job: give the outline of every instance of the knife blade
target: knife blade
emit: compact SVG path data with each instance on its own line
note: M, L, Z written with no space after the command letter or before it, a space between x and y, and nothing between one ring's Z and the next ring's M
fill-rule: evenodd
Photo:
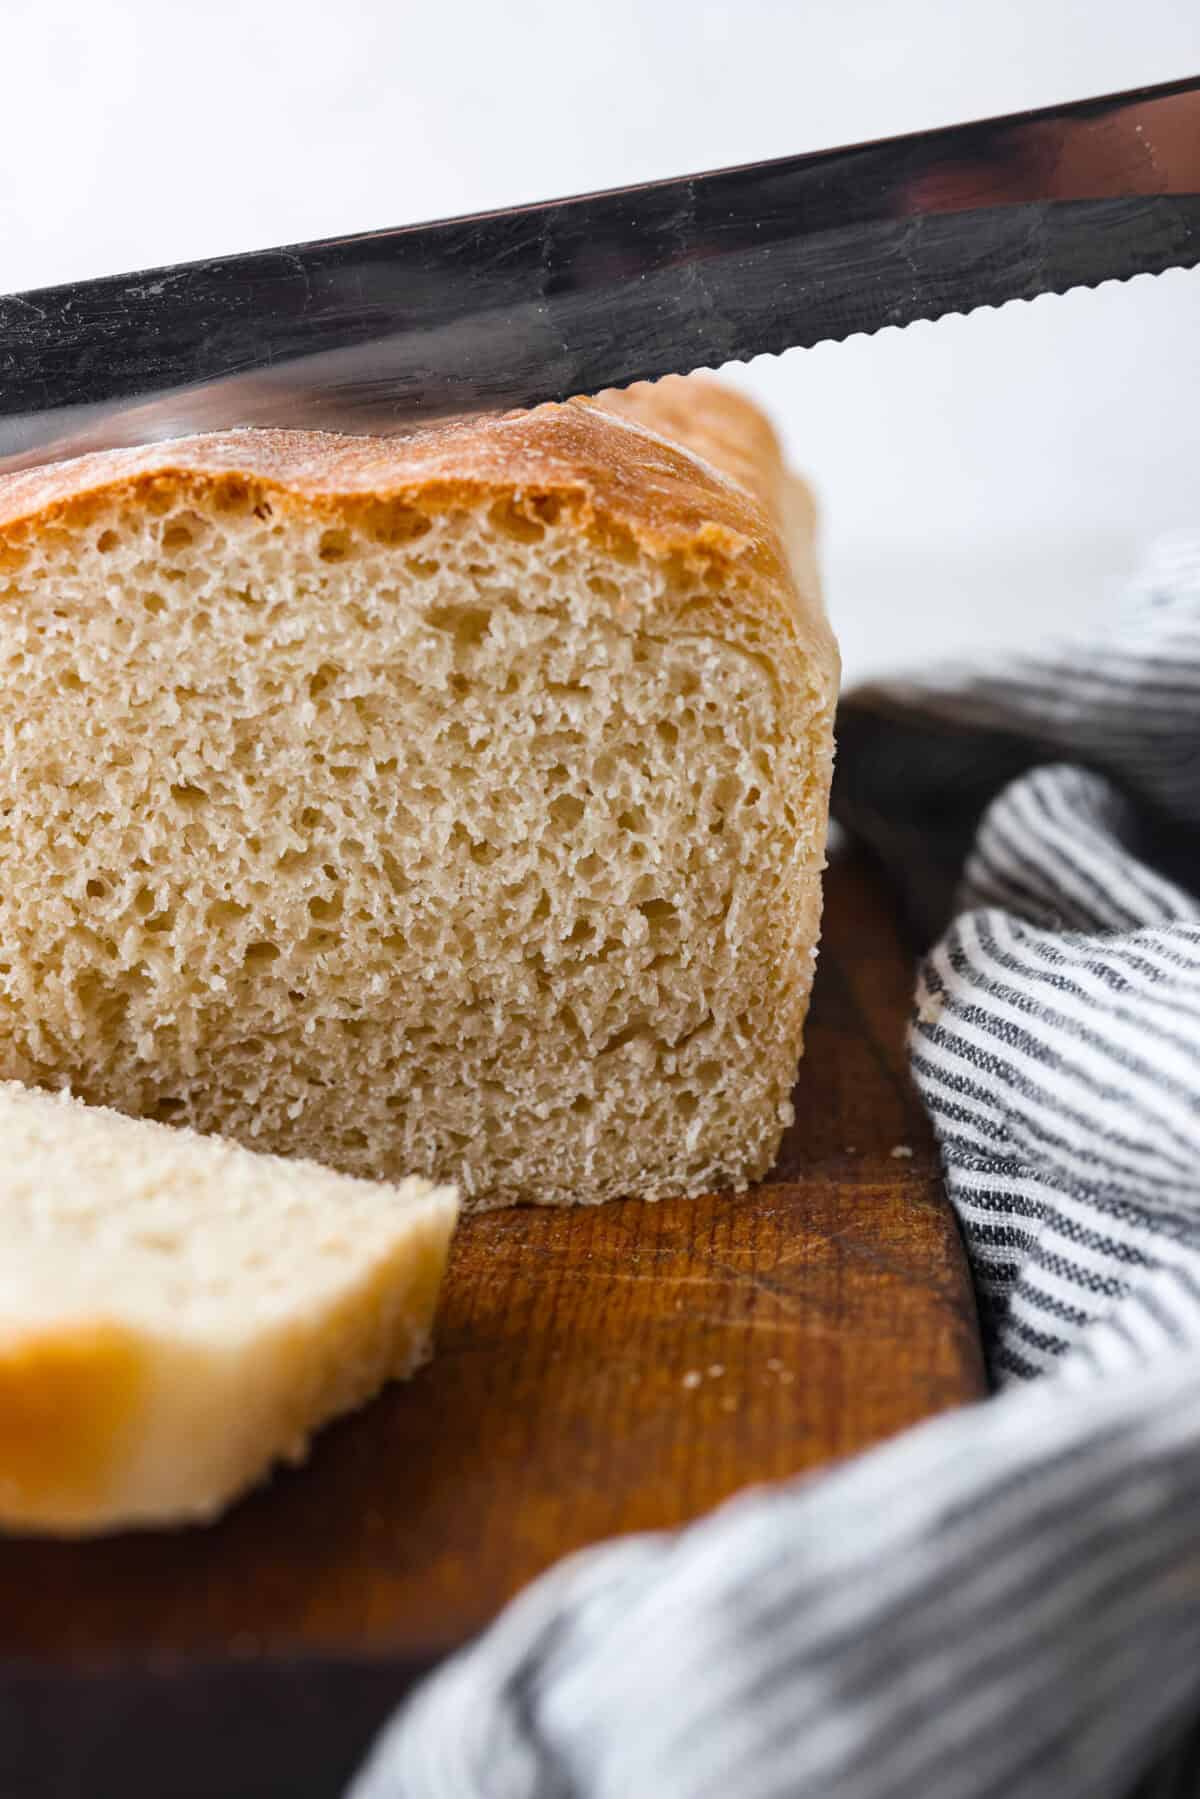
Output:
M87 451L244 424L387 433L479 411L523 406L1017 299L1200 263L1200 77L1180 82L885 140L501 211L94 280L0 298L0 472Z

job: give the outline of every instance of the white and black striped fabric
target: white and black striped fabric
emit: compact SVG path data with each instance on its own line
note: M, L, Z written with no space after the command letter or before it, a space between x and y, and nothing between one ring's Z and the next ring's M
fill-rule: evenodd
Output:
M1103 643L853 696L841 716L837 813L890 866L927 941L910 1041L914 1074L932 1117L976 1274L997 1395L921 1427L823 1477L744 1497L679 1535L625 1540L572 1559L528 1590L474 1648L452 1661L403 1708L353 1789L353 1799L1121 1799L1200 1794L1194 1723L1200 1715L1200 536L1163 545L1140 585L1133 610Z

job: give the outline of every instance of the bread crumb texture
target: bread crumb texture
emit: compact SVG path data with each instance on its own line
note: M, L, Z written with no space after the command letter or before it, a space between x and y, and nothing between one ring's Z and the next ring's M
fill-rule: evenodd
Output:
M74 1090L88 1100L374 1177L455 1178L474 1205L696 1193L765 1173L785 1124L816 952L837 659L812 586L796 583L784 551L783 479L761 418L705 385L701 461L640 427L656 418L654 395L623 403L624 419L582 403L425 435L407 445L254 431L86 461L0 492L0 1078ZM688 409L678 383L661 422L679 437ZM730 453L720 470L722 404Z
M0 1523L10 1529L84 1532L212 1516L278 1461L299 1459L314 1428L417 1366L428 1352L433 1311L458 1206L453 1191L416 1180L396 1186L354 1181L327 1168L256 1154L232 1144L5 1083L0 1090Z

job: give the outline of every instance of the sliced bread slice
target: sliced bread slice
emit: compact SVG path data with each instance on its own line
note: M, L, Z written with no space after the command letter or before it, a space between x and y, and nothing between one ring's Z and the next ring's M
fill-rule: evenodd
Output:
M299 1460L315 1427L370 1397L388 1378L409 1374L429 1353L432 1318L458 1206L455 1190L413 1179L392 1187L355 1180L314 1165L256 1153L231 1143L4 1083L0 1100L0 1527L74 1534L210 1518L281 1460Z

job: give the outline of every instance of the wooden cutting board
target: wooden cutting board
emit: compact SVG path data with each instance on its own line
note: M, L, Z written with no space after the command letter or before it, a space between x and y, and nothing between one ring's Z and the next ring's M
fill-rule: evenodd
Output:
M743 1196L574 1210L516 1210L467 1221L458 1238L439 1321L437 1359L415 1380L322 1435L306 1468L281 1475L214 1528L82 1544L0 1542L0 1796L14 1799L333 1799L380 1720L411 1679L483 1627L510 1595L565 1552L617 1533L682 1525L745 1485L805 1473L984 1391L970 1282L926 1123L905 1074L903 1039L913 972L884 893L861 861L839 858L829 873L824 941L793 1126L770 1180Z

